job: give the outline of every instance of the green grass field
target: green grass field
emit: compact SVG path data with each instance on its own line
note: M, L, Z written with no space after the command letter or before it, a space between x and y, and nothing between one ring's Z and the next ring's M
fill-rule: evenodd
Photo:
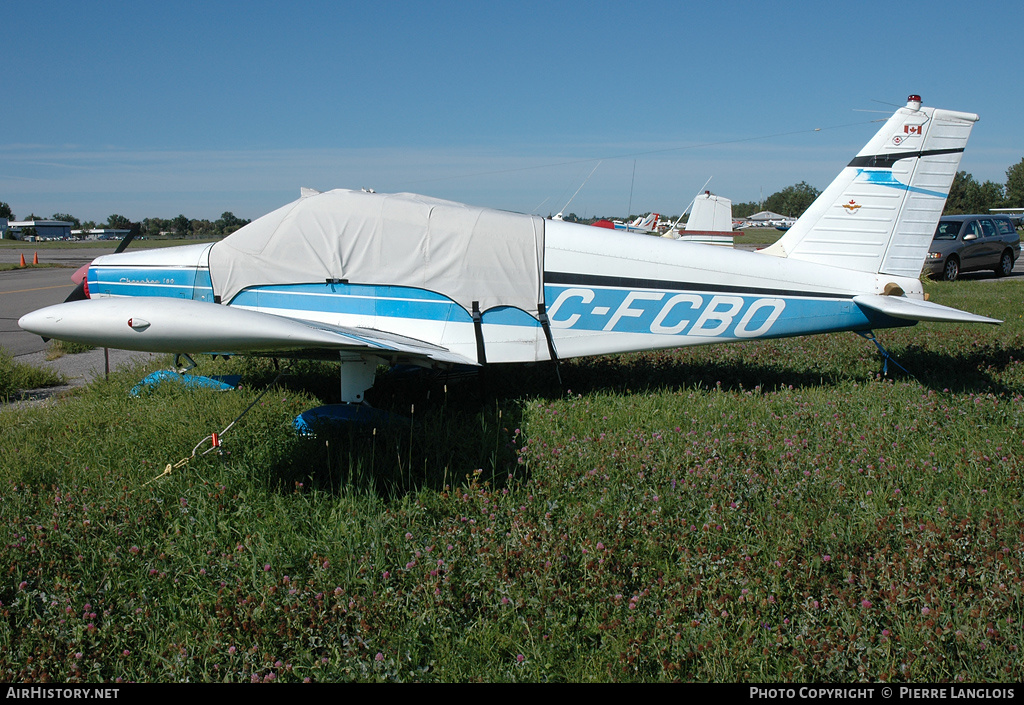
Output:
M296 413L337 397L337 373L330 365L302 364L258 400L275 373L269 363L235 360L202 369L243 374L243 389L229 393L187 392L167 384L136 399L127 395L143 371L116 375L48 408L0 412L0 570L0 681L413 681L1018 682L1022 680L1024 519L1021 507L1024 405L1023 282L927 283L932 300L1006 320L1000 327L927 324L877 334L894 357L885 376L875 346L852 333L571 361L562 364L563 390L548 366L496 369L479 383L382 379L371 393L374 404L412 418L412 424L296 437L290 426ZM220 432L253 401L253 409L225 434L223 454L201 454L163 475L213 431Z
M0 348L0 403L5 402L17 395L19 391L55 386L63 384L65 380L58 374L52 371L16 362L7 350Z
M750 245L755 245L759 247L764 247L773 243L779 239L784 233L774 228L750 228L734 233L734 241L737 246Z

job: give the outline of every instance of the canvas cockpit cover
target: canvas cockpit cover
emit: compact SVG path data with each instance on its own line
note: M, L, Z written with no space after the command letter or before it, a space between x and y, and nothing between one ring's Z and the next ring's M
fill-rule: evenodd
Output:
M303 189L303 197L246 225L211 248L209 262L214 292L225 304L243 290L253 286L312 283L338 279L351 284L388 285L422 288L447 296L470 312L475 301L481 312L499 306L512 306L538 317L543 298L544 220L539 217L476 207L413 194L387 194L341 189L322 193Z

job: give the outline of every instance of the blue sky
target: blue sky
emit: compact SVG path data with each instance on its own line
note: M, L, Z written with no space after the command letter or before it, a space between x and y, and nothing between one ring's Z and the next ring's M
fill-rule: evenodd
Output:
M803 180L822 190L877 129L876 121L917 92L927 105L981 114L960 167L981 181L1005 182L1006 169L1024 158L1024 75L1019 49L1024 16L1023 2L787 2L347 2L40 2L6 3L0 66L0 196L19 217L67 212L85 220L105 221L108 216L217 218L225 211L253 219L297 198L300 186L410 191L481 205L546 215L560 210L597 165L597 170L566 209L585 216L681 211L703 184L736 202L755 200Z

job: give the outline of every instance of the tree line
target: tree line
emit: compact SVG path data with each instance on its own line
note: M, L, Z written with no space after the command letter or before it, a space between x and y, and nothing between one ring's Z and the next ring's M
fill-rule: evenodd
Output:
M219 220L190 219L183 215L170 219L146 218L137 223L119 214L110 214L106 223L98 224L92 221L82 221L67 213L54 213L50 219L71 222L74 229L87 229L104 228L130 230L134 236L153 237L166 236L208 239L223 238L251 221L235 217L231 212L224 212ZM944 214L984 213L994 208L1024 208L1024 158L1007 169L1005 185L987 181L980 184L969 172L961 171L955 175L945 206ZM814 187L803 181L774 193L761 203L749 202L732 204L733 218L745 218L764 209L789 217L798 218L821 193ZM0 202L0 219L17 220L6 202ZM573 212L564 219L575 222L593 222L601 218L580 218ZM43 219L30 214L24 220ZM629 215L628 219L633 221L638 215Z
M172 219L154 218L146 218L139 222L135 222L120 214L111 214L105 222L83 221L68 213L54 213L50 218L30 214L22 220L57 220L72 223L72 230L108 229L129 230L134 238L139 236L152 238L161 237L208 239L223 238L252 221L245 219L240 219L230 212L224 212L219 219L212 221L205 219L190 219L182 214ZM0 201L0 218L6 218L11 221L18 220L7 203Z

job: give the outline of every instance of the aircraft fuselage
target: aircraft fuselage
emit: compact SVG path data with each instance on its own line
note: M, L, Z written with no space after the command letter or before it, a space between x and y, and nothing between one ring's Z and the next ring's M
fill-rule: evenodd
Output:
M767 255L556 221L546 221L544 290L554 347L559 358L828 332L910 325L909 321L863 310L853 302L853 295L879 291L895 279ZM476 361L478 348L471 314L447 297L424 289L346 282L310 282L299 284L257 286L243 290L228 304L233 308L336 326L384 331L437 345L465 358ZM98 258L88 270L90 297L160 297L216 304L208 263L209 244L156 250L142 250ZM487 362L529 362L549 359L550 354L540 322L522 311L508 307L489 310L481 316ZM165 352L215 352L219 350L184 350L180 339L157 345ZM909 296L921 297L920 281L901 279L897 282ZM137 338L125 327L119 344L131 349ZM250 349L258 346L260 330L249 330L255 339ZM232 327L230 319L208 324Z

